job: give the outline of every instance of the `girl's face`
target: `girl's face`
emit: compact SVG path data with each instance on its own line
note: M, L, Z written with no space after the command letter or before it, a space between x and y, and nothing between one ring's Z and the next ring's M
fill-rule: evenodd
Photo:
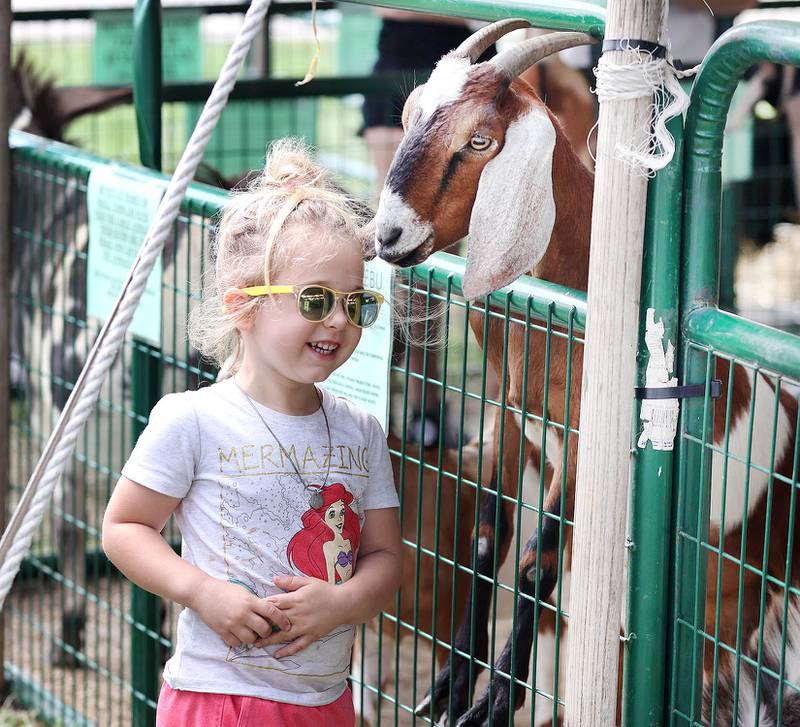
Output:
M324 517L325 523L336 533L342 534L345 517L345 508L346 506L342 500L338 500L333 503L325 510Z
M323 381L349 358L360 340L362 330L348 323L341 300L337 301L334 313L323 322L309 322L299 315L295 294L280 294L264 298L249 328L242 331L244 346L244 365L250 367L261 378L275 385L310 384ZM339 291L349 292L363 288L363 261L360 246L356 240L338 238L317 228L302 231L292 230L291 244L301 259L273 273L271 283L277 285L292 285L321 284ZM331 256L331 248L337 251Z

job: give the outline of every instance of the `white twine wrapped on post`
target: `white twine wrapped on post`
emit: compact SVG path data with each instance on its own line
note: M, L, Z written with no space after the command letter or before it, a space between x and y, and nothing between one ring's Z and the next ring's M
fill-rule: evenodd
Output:
M255 36L260 30L271 0L253 0L185 150L180 159L126 282L108 319L101 330L80 375L0 541L0 611L3 605L58 480L73 450L79 434L94 408L102 383L118 352L146 285L147 279L171 232L187 188L201 162L205 148L235 84L237 75Z
M667 121L687 111L690 98L681 85L680 79L694 75L699 66L683 71L676 69L668 46L644 47L640 42L625 39L617 42L616 49L630 51L636 54L636 59L625 65L613 64L602 55L594 71L597 80L595 92L601 104L608 101L652 98L651 111L651 132L642 143L635 147L618 144L615 151L620 159L630 167L632 172L649 178L672 161L676 143L667 128Z

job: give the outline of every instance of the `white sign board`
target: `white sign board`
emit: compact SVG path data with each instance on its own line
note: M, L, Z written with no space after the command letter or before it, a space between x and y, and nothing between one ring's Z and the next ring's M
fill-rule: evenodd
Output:
M100 166L90 173L87 191L87 203L90 240L88 256L87 314L103 321L108 318L127 278L164 192L164 184L156 182L143 184L141 178L129 177L123 170ZM161 279L162 265L159 257L150 275L129 330L134 336L159 347L161 336Z
M364 288L382 293L386 301L381 309L377 323L363 331L360 343L349 360L332 374L324 383L324 388L332 393L347 398L377 418L387 434L389 423L389 382L393 336L391 312L391 294L393 267L378 258L365 263Z

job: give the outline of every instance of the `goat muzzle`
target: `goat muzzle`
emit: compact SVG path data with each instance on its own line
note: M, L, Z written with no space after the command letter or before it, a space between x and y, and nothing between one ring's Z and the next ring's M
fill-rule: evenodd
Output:
M377 246L381 251L388 252L391 247L396 245L402 234L402 228L398 227L390 227L377 231L376 236Z

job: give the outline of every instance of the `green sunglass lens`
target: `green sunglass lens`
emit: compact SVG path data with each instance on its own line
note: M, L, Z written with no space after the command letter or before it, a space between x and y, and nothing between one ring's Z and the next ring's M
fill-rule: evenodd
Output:
M377 319L380 306L379 300L374 294L366 292L350 295L347 300L347 310L350 320L356 325L363 327L368 327L374 324Z
M331 309L334 301L334 296L331 292L321 287L308 287L301 292L299 298L299 309L302 316L309 321L318 322L324 319Z

